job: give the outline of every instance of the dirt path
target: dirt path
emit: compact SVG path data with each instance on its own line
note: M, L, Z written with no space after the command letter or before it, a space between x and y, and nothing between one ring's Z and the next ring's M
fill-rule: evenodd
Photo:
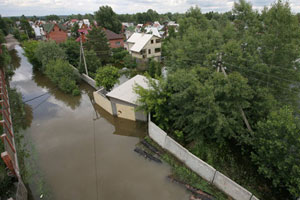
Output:
M9 51L14 49L16 45L20 45L19 44L18 40L15 39L13 35L10 34L5 37L6 41L6 43L4 44L7 48Z

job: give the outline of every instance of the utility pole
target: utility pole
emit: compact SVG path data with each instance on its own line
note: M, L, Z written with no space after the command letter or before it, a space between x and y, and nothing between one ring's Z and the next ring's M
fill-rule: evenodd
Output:
M217 68L217 72L219 72L220 68L223 73L226 78L227 76L227 74L223 66L222 57L222 52L220 55L218 52L217 56L218 54ZM248 130L252 133L253 131L250 125L244 112L241 106L239 105L238 104L239 108L239 109L241 113L243 120L246 125Z
M85 58L84 51L82 44L82 34L80 37L80 47L81 51L80 58L80 64L81 62L81 55L82 53L85 68L86 74L88 76L89 76L88 73L88 71Z

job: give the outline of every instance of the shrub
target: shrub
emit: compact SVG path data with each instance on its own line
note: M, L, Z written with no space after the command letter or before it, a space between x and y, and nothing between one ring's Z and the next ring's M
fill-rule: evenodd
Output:
M77 95L81 94L77 92L76 89L79 90L76 84L77 77L74 71L67 61L66 61L60 59L56 60L53 60L48 63L45 69L45 74L49 77L51 81L55 84L63 91L67 93L72 93L73 95Z
M110 91L113 87L115 84L119 82L119 80L118 80L120 76L119 71L116 67L112 66L104 66L106 67L99 68L97 71L96 78L96 82L97 86L102 86L108 91Z

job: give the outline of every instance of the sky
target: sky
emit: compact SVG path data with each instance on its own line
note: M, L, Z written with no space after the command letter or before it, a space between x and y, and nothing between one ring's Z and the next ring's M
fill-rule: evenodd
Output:
M158 13L175 12L184 13L192 6L196 5L200 7L203 13L211 11L220 12L225 12L231 10L235 0L0 0L0 15L5 16L20 16L23 14L26 16L43 16L51 14L62 15L93 13L98 10L99 6L107 5L111 6L115 12L119 14L144 12L150 9L156 10ZM261 9L265 6L271 5L275 0L249 0L252 4L254 9ZM289 0L293 12L296 13L300 12L300 0Z

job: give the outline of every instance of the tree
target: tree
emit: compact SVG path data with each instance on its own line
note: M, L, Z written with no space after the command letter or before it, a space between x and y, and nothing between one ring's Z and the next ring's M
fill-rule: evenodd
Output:
M36 56L36 51L40 42L39 42L35 40L29 40L22 42L22 45L25 52L25 56L28 58L29 62L33 64L34 67L39 67L40 64L41 66L41 62L39 62L39 60Z
M127 68L131 69L135 69L137 67L137 63L135 58L134 58L129 54L125 56L124 59L124 66Z
M92 50L88 50L90 51L85 51L86 62L88 70L89 75L93 78L95 77L95 74L98 68L100 68L102 66L101 61L97 56L95 52ZM79 66L80 71L85 73L85 69L84 64L82 61L80 68Z
M272 112L270 114L266 120L258 122L257 127L257 131L254 137L253 146L255 150L252 154L251 157L258 167L259 172L269 179L271 179L274 186L280 188L287 187L291 195L294 197L300 197L300 191L300 134L299 119L294 117L292 109L284 105L280 110Z
M103 63L108 63L109 60L111 55L110 50L110 48L108 44L108 40L104 32L102 27L94 27L89 33L87 36L87 41L85 44L88 50L94 50Z
M40 42L37 47L35 54L36 57L41 64L42 62L42 66L38 66L40 67L40 70L44 71L46 66L50 61L60 59L65 59L66 57L65 51L57 44L53 41L50 41L46 42Z
M110 6L103 6L99 7L99 10L94 13L95 17L95 21L96 20L98 25L105 28L110 30L116 33L120 33L122 26L122 25L117 16L117 15Z
M26 16L22 17L21 16L20 25L22 30L24 30L26 35L30 38L34 38L34 34L33 30L28 21L25 17Z
M55 59L57 60L52 60L48 63L47 64L45 69L45 73L50 80L55 84L64 92L73 94L75 96L80 94L80 92L76 84L77 77L74 71L67 61L66 61L59 59Z
M79 42L78 42L73 39L68 39L68 40L64 42L59 44L60 47L65 51L66 57L70 64L76 67L78 66L80 54L80 46Z
M73 37L77 39L80 35L78 31L79 27L78 23L75 23L73 27L71 29L71 33L72 37Z
M48 21L54 21L52 20L59 21L60 19L60 17L56 15L52 14L53 15L49 15L45 16L45 19Z
M102 86L104 87L106 91L110 91L114 86L115 84L119 82L119 80L120 74L118 69L113 66L107 65L109 66L106 66L102 67L97 70L96 79L95 78L97 87Z

